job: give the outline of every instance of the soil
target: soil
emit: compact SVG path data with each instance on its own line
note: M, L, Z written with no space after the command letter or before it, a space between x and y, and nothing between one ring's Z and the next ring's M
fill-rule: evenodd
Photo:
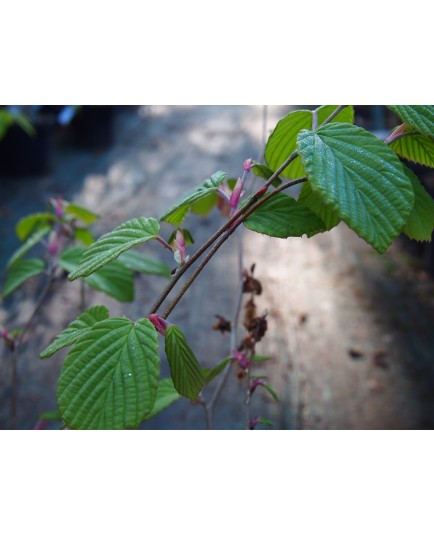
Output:
M256 366L255 374L265 374L279 397L278 403L263 389L257 388L252 403L252 414L274 421L274 429L434 429L434 283L432 277L396 243L381 257L343 224L330 232L307 239L273 239L244 230L242 234L245 268L255 263L255 274L264 290L257 298L258 311L267 311L268 331L256 350L272 359ZM245 158L259 156L263 137L263 106L149 106L145 107L123 107L116 112L115 137L113 148L99 153L73 147L60 138L55 149L52 171L43 177L0 178L0 258L2 267L19 243L12 232L17 221L26 214L42 211L49 197L60 195L98 212L102 217L94 227L96 234L104 233L127 219L140 216L158 217L180 196L220 169L237 178ZM211 329L218 315L233 317L240 285L236 239L224 245L171 315L170 320L181 327L203 367L212 367L230 353L230 336ZM40 360L38 354L80 311L80 282L58 283L37 318L19 357L18 428L33 429L41 413L56 409L56 383L66 350L47 360ZM146 314L166 281L155 276L137 278L135 302L123 305L97 291L87 291L87 305L107 304L113 317L125 315L134 320ZM212 423L216 429L243 429L245 391L233 368L215 410ZM206 427L203 408L183 398L152 420L142 424L142 429L198 429ZM25 324L42 283L31 280L1 305L0 324L10 327ZM11 364L7 350L0 350L0 428L9 428ZM216 211L207 217L189 216L186 222L195 239L194 251L223 221ZM174 266L170 253L155 243L144 245L142 251ZM267 132L292 108L288 106L268 106ZM162 236L171 234L170 226L162 225ZM162 377L168 376L168 367L163 358ZM203 394L207 399L213 391L213 383Z

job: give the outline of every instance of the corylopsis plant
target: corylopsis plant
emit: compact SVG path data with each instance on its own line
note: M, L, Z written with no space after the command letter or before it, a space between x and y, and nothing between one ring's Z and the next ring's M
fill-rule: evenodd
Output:
M404 163L402 159L434 167L434 106L389 106L404 123L384 140L353 124L354 112L352 106L322 106L313 111L300 110L290 113L277 124L265 147L265 165L246 159L241 177L234 181L221 171L215 173L173 205L160 219L140 217L125 222L90 245L69 275L70 280L91 276L108 267L131 248L155 239L176 255L178 266L165 289L144 317L132 321L126 318L110 318L107 308L92 308L82 313L41 355L46 358L61 347L72 346L66 359L58 383L58 406L67 427L75 429L118 429L137 428L143 420L149 419L182 396L206 405L203 393L211 378L226 374L231 363L238 363L242 375L247 377L246 429L269 423L249 412L249 398L261 387L274 394L265 377L251 375L250 369L255 357L255 346L266 331L267 313L251 316L246 343L232 349L232 354L210 372L203 370L180 327L170 324L167 319L200 273L225 241L242 225L251 231L281 238L309 236L328 231L343 222L381 254L385 252L401 232L416 240L430 240L434 225L434 203L416 176ZM186 232L181 226L190 210L205 213L217 206L227 217L225 223L198 249L187 254ZM250 172L265 180L264 184L250 196L242 196ZM172 376L161 380L159 348L162 337ZM163 312L160 308L182 276L195 265L193 272ZM166 241L160 235L160 221L174 225L174 238ZM302 185L298 199L288 196L286 190L298 184ZM219 316L218 329L228 329L228 321ZM70 337L74 322L79 326ZM253 310L254 300L246 309Z

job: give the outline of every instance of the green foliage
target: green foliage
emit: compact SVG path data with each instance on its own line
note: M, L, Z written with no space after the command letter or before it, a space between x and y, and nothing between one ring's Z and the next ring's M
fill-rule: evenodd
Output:
M227 357L217 364L213 369L209 370L204 369L203 368L202 373L205 377L206 386L221 373L226 367L231 360L231 358Z
M53 224L56 219L54 214L46 212L47 213L38 213L29 215L23 218L17 223L16 228L16 233L18 238L22 241L29 237L32 234L38 231L41 227L45 228L50 227L46 224Z
M91 224L99 219L99 215L79 205L71 203L65 203L65 214L72 216L80 220L87 225Z
M134 279L133 272L121 262L115 260L104 266L97 271L88 276L83 278L83 281L91 287L108 295L122 302L130 302L134 300ZM82 260L86 252L86 248L76 247L70 247L62 253L59 259L59 265L66 271L71 273L79 269Z
M405 134L404 136L389 144L389 147L395 151L399 156L409 161L432 167L434 167L434 141L431 137L422 135L414 131Z
M314 132L305 130L301 131L298 138L298 144L300 155L313 190L317 192L325 203L333 207L337 214L357 233L381 253L385 252L402 229L413 206L414 196L411 183L404 171L403 166L393 151L377 138L360 127L348 124L335 123L322 126Z
M427 136L434 137L434 106L418 105L390 105L389 108L397 114L401 119L405 123L413 129L422 134Z
M192 400L196 400L205 383L205 379L202 373L200 365L187 342L185 337L181 330L176 326L171 325L167 329L165 337L165 349L171 372L171 376L176 390L182 395Z
M46 226L40 227L27 238L24 242L13 254L9 260L7 264L7 268L10 269L12 265L24 257L28 251L29 251L37 244L41 241L41 239L49 233L52 227Z
M111 261L117 258L120 254L134 246L138 245L158 236L159 228L158 222L153 218L146 218L142 217L127 221L101 237L87 249L83 255L82 263L69 276L69 280L74 280L78 278L87 276L98 270Z
M55 340L43 351L39 354L41 358L48 358L61 349L73 344L96 323L109 318L109 310L104 306L94 306L77 317L66 329L56 336Z
M324 231L325 227L323 221L310 210L300 204L292 198L282 193L279 193L259 207L252 215L247 218L244 224L250 230L270 236L282 238L293 237L301 237L304 233L309 235Z
M57 391L58 403L63 418L68 427L75 429L135 429L153 408L157 392L160 361L158 351L157 333L149 319L142 319L134 323L124 318L112 318L95 323L78 340L67 356L59 378Z
M352 125L354 114L352 106L343 108L330 124L323 124L337 106L323 106L313 111L303 110L291 113L279 122L270 137L265 150L266 165L253 162L253 173L267 181L295 150L298 156L272 184L283 188L285 179L307 176L297 200L281 192L270 191L266 203L259 200L255 210L244 222L245 227L253 231L280 238L309 236L332 229L342 220L380 253L385 252L400 231L417 240L430 240L434 224L434 202L415 175L401 163L397 155L412 161L434 166L434 106L390 106L408 126L404 136L388 145L362 128ZM136 429L142 421L153 417L183 396L196 402L204 387L231 365L232 358L228 356L211 369L202 369L180 328L166 323L154 311L149 316L161 332L165 332L165 348L172 377L159 381L160 365L157 329L147 317L134 322L126 318L110 318L105 306L94 306L80 315L39 355L47 359L60 349L71 346L60 375L57 392L59 409L66 426L75 429ZM121 301L131 301L134 296L134 272L171 277L170 267L130 249L157 237L161 226L156 219L143 217L129 220L96 240L87 228L78 226L78 220L87 226L99 217L92 212L72 203L56 204L56 214L48 212L33 214L20 220L15 231L23 243L8 262L8 276L1 296L7 297L27 279L44 271L46 263L39 259L24 259L25 254L50 232L50 249L47 256L51 273L63 274L59 267L68 272L71 281L80 277L89 285ZM223 184L233 188L235 181L219 171L171 207L161 220L179 227L189 211L204 216L217 204L219 187ZM251 393L260 384L277 402L278 396L264 376L251 378L261 380L252 386ZM185 242L192 245L193 240L188 230L182 229ZM267 356L249 356L252 362L267 361ZM87 247L69 247L74 239L82 241ZM256 417L252 422L270 426L272 422ZM176 235L176 230L169 239L169 245ZM265 187L256 194L264 195Z
M23 259L16 262L13 265L9 270L2 292L2 298L5 299L9 296L19 287L30 278L40 274L45 270L45 263L40 259L32 258L30 259Z
M156 397L155 402L153 408L150 413L146 415L144 420L149 420L172 404L178 400L181 396L175 388L173 382L172 378L168 378L160 381L158 385Z
M430 241L434 225L434 201L421 184L419 180L412 171L406 168L406 173L411 182L414 192L414 206L403 230L403 232L411 238L421 241Z
M176 203L161 217L161 221L167 222L175 226L181 225L192 206L200 200L215 192L226 178L228 176L223 171L218 171L209 178L199 187L195 189L184 197L182 200Z
M310 181L303 184L298 201L299 205L306 207L319 217L324 222L324 228L320 232L331 230L334 227L341 221L335 209L324 202L319 194L313 190ZM308 233L308 236L312 236L313 233Z
M128 250L118 257L118 261L135 272L151 275L156 275L171 278L171 271L168 265L159 261L132 250Z
M314 111L301 110L290 113L278 123L268 140L265 150L265 160L270 169L277 170L290 155L296 150L298 133L303 129L312 129L314 113ZM281 176L292 179L303 177L305 173L302 163L298 157L281 173ZM320 125L336 110L337 106L326 105L321 107L316 110L317 116L317 124ZM333 121L336 122L347 122L352 123L354 119L354 112L352 107L348 106L341 111Z

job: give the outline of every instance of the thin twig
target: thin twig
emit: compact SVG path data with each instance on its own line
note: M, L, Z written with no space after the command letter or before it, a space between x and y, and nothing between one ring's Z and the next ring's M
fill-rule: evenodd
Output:
M267 201L279 193L290 187L307 181L307 177L301 178L285 183L256 201L256 203L240 216L238 212L237 214L238 218L231 228L225 230L200 264L193 273L180 290L162 316L162 318L166 319L176 306L182 297L203 269L226 240L234 233L238 226L242 224L254 211Z

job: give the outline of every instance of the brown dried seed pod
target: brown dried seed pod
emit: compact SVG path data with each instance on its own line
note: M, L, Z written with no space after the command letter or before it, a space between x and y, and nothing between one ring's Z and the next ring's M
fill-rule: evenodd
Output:
M245 305L244 308L245 310L243 324L246 329L249 330L248 326L249 326L250 322L256 317L256 306L252 297Z
M218 320L212 327L215 330L219 330L222 334L226 331L231 333L231 322L224 318L223 316L219 315L215 315Z

